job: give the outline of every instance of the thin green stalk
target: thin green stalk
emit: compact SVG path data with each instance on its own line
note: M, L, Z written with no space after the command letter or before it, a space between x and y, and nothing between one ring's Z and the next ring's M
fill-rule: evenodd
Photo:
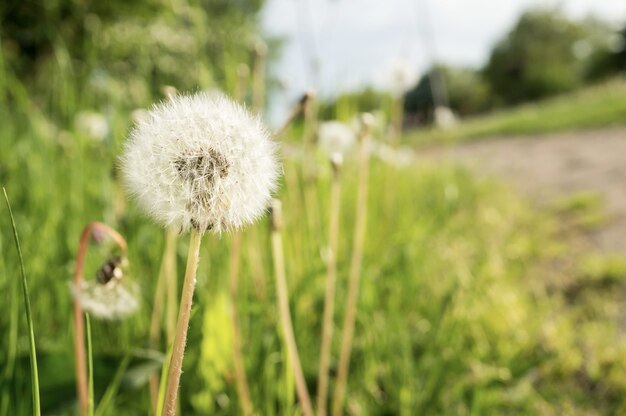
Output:
M166 416L174 416L176 411L176 404L184 355L193 296L195 285L200 246L201 245L202 233L195 229L192 229L187 261L185 276L182 291L176 331L172 348L171 360L169 365L163 411Z
M237 306L238 290L238 281L241 259L241 232L235 231L232 236L232 240L229 263L229 274L230 312L232 332L232 348L236 387L241 407L242 414L249 416L254 413L254 408L252 402L248 383L246 375L242 349L242 337Z
M6 190L3 186L3 191L10 216L15 244L20 264L20 271L22 283L23 293L26 310L26 315L28 327L29 339L29 347L31 370L32 398L33 414L37 416L41 415L40 395L39 388L38 370L36 354L36 349L34 333L34 327L32 317L31 307L28 293L28 289L24 266L23 259L15 222Z
M114 376L113 379L107 388L95 411L95 416L104 416L111 413L109 409L112 403L121 383L123 376L131 361L131 354L125 355Z
M5 367L3 377L8 381L12 379L14 372L17 353L18 322L19 314L19 299L18 282L13 278L9 283L10 285L11 295L10 299L11 303L9 319L9 328L7 342L8 342L7 349L7 363ZM3 272L7 272L4 269L3 267Z
M89 314L85 313L86 334L87 340L87 353L88 375L88 416L94 416L94 380L93 361L93 357L92 340L90 318Z
M288 293L285 272L285 265L281 231L283 221L280 201L274 200L272 204L272 230L271 234L272 250L276 283L277 297L283 341L285 345L294 374L296 389L303 412L305 416L313 416L314 413L303 372L298 352L289 309Z
M349 282L342 333L342 337L337 379L334 392L334 399L332 409L332 416L339 416L342 411L346 388L352 346L357 309L366 226L369 165L368 142L368 119L363 118L363 131L360 138L359 163L359 175L357 193L355 220L354 243L349 273Z
M173 227L169 227L166 232L165 246L159 271L157 285L155 292L150 329L150 347L154 349L158 349L160 343L163 317L165 308L165 321L167 344L173 342L176 322L177 290L176 261L176 249L177 231ZM158 403L158 395L160 382L158 374L154 374L149 380L152 412L156 414Z
M333 330L334 302L336 285L337 269L337 257L339 237L339 220L340 214L341 192L340 172L341 164L341 155L333 154L331 158L333 173L331 188L330 209L329 238L329 242L325 296L323 316L322 333L318 379L317 402L317 415L324 416L327 414L327 408L329 375Z

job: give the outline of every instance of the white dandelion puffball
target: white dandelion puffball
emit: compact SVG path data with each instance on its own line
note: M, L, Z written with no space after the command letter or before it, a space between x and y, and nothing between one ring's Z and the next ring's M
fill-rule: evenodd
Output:
M276 144L270 139L270 134L259 118L220 93L198 93L193 95L179 95L152 108L147 119L140 121L132 131L121 160L123 177L128 190L135 196L140 206L158 222L165 226L178 226L183 232L194 228L201 232L209 230L216 233L241 227L256 220L267 208L279 174L279 164L276 157Z
M80 304L83 310L100 319L121 319L131 314L137 310L139 306L138 295L138 288L134 285L130 285L115 281L105 284L101 284L95 281L82 281L79 288L72 282L70 282L70 288L72 295Z
M89 111L83 111L78 113L75 119L75 127L80 133L84 134L94 141L103 141L109 133L109 125L105 116L100 113Z
M320 123L318 131L319 143L320 147L326 151L329 155L338 154L345 155L354 144L356 140L355 133L348 125L338 121L328 121Z

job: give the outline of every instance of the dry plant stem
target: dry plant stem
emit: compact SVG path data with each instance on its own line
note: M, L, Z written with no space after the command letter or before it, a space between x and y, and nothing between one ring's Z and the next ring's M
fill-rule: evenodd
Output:
M167 229L166 240L165 274L166 290L166 299L165 322L167 343L170 344L173 342L176 328L177 311L178 303L178 279L176 259L177 254L176 250L178 235L177 229L171 227Z
M338 263L336 258L338 250L340 205L341 190L340 173L340 164L333 163L333 174L331 188L330 211L329 238L329 245L323 320L319 370L318 376L317 403L317 415L324 416L327 414L327 407L329 374L333 329L334 304L337 269L336 264Z
M257 113L261 114L263 111L265 96L265 71L266 53L259 48L256 52L256 57L253 72L252 99L253 103L252 107Z
M312 238L312 242L316 247L320 236L317 197L315 186L315 180L316 172L314 153L317 124L317 104L315 98L312 97L306 101L304 109L304 130L303 134L304 152L304 156L302 165L304 186L304 199L309 233Z
M279 201L274 200L272 211L272 231L271 235L276 284L277 296L282 333L283 337L294 374L297 394L305 416L313 416L313 410L310 398L304 377L298 352L289 309L287 285L285 273L285 266L281 232L282 226L282 215Z
M183 360L186 343L187 333L194 290L195 288L197 268L202 235L198 230L192 229L187 260L187 264L183 286L181 294L180 305L170 364L167 377L164 405L162 414L166 416L171 416L175 415L176 409L176 404Z
M392 106L391 119L391 127L389 137L389 142L393 145L397 145L399 141L400 136L402 132L402 128L404 117L404 98L402 96L394 98Z
M337 416L341 414L346 390L346 386L349 367L357 308L364 243L366 228L369 162L368 151L368 134L366 130L361 139L359 161L359 178L357 196L354 242L349 274L349 282L342 333L342 337L337 379L334 392L334 398L332 410L332 415Z
M250 268L251 277L255 288L256 294L259 300L264 301L267 297L265 269L263 262L260 238L259 237L257 227L248 227L246 239L247 243L246 252Z
M242 339L237 306L236 304L238 296L238 281L241 259L241 232L235 231L232 236L232 242L229 261L229 284L231 312L230 315L233 334L232 338L233 358L236 385L242 412L246 416L252 415L254 411L253 405L251 399L248 382L246 376L242 350Z
M85 335L84 328L84 318L82 308L79 301L75 299L73 308L74 322L74 348L77 390L80 406L80 411L83 416L88 415L88 389L86 359L84 340ZM105 224L97 222L92 222L85 227L82 232L76 257L76 267L74 275L74 284L77 289L82 285L85 259L89 243L90 236L95 232L101 232L111 237L122 250L122 256L126 256L127 246L125 239L117 232Z
M306 106L308 100L312 97L312 93L306 92L294 106L291 110L286 120L283 124L275 133L275 137L281 137L291 125L295 119L302 111Z
M243 103L245 100L248 83L249 75L249 70L247 65L243 64L239 64L237 68L237 79L235 87L234 97L238 102Z
M150 327L149 340L150 348L155 349L157 348L160 341L161 318L162 316L163 304L165 300L164 264L162 263L159 274L156 291L155 290L154 302ZM149 384L151 406L152 414L157 414L158 402L159 379L159 375L155 373L150 377Z
M154 349L159 349L162 324L163 310L165 305L167 306L166 317L166 323L167 343L169 344L173 341L176 319L177 283L175 262L176 260L176 249L177 231L173 227L169 227L166 232L165 246L161 266L159 272L157 286L155 293L153 310L150 328L150 347ZM150 377L150 391L153 414L156 414L160 379L158 373Z

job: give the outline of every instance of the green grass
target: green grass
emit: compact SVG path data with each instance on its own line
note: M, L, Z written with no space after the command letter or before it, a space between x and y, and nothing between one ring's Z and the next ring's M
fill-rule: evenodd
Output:
M34 326L32 316L31 306L22 253L17 230L12 210L7 193L3 186L3 191L10 219L16 250L18 256L21 281L22 285L28 331L30 366L31 371L30 375L32 399L32 413L35 415L41 415L40 393L39 386L39 380L37 360L37 354L34 331Z
M373 159L372 163L363 275L346 405L351 413L378 415L449 414L619 414L626 411L626 344L619 325L624 294L623 265L619 260L586 260L577 273L560 276L567 284L552 286L550 278L565 272L553 265L569 255L569 241L561 239L561 215L580 217L599 211L595 199L581 196L556 210L538 211L502 184L473 177L470 172L453 166L410 166L402 170ZM130 278L141 287L142 309L126 321L91 321L94 403L98 414L145 415L150 407L148 385L150 374L160 371L167 345L161 344L157 351L147 350L151 307L164 241L164 231L140 214L134 203L126 202L114 166L131 123L132 104L122 96L93 98L66 79L70 95L80 97L73 107L63 107L71 117L60 120L47 115L47 106L60 107L61 102L33 100L15 84L9 93L12 105L0 106L0 119L7 120L0 145L0 182L10 191L23 248L37 349L42 413L75 415L76 403L71 339L71 299L67 285L74 268L74 255L83 225L96 219L119 229L129 242ZM284 161L286 178L279 191L285 215L284 242L287 274L296 336L309 389L315 395L323 301L330 166L316 154L319 174L313 185L313 202L304 204L300 162ZM203 243L180 396L183 414L239 414L229 343L227 280L230 236L206 238ZM244 232L239 307L245 363L254 405L264 415L292 414L294 399L277 328L267 218ZM14 330L26 317L14 314L15 280L12 271L20 267L19 259L7 250L12 232L11 221L0 220L0 308L10 312L0 316L0 368L6 368L0 383L0 416L33 414L25 398L34 391L29 364L30 340ZM347 158L343 178L343 199L338 266L336 326L342 322L354 222L356 167L353 158ZM94 140L75 127L73 116L86 108L103 113L111 131L102 141ZM91 278L104 258L109 257L112 245L92 243L86 263L86 279ZM181 237L177 254L180 267L184 259L188 237ZM585 228L592 221L586 219L568 225ZM611 91L624 91L621 83Z
M534 103L527 104L511 109L500 110L486 115L463 120L456 126L447 130L430 129L409 133L406 141L410 143L423 144L430 144L439 142L460 141L491 137L541 134L564 131L570 131L626 125L626 78L617 78L599 85L588 87L576 92Z

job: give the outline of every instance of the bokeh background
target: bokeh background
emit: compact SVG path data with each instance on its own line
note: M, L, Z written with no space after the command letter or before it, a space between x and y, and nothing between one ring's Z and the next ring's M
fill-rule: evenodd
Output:
M151 413L149 378L160 371L167 346L165 321L157 344L148 339L156 286L164 252L165 231L147 219L125 195L118 176L118 158L134 121L169 91L222 90L260 114L275 130L285 121L290 109L307 90L316 91L309 118L298 116L280 140L285 177L276 196L284 202L286 268L296 337L310 393L315 397L328 244L329 201L332 172L325 152L316 146L317 124L336 119L351 127L359 113L371 112L377 121L371 135L368 216L357 321L344 413L357 415L472 414L612 415L626 413L626 4L622 0L541 2L435 1L274 0L10 1L0 3L0 182L10 198L23 251L36 339L43 414L78 415L74 377L70 282L81 230L89 221L102 221L119 230L129 242L129 278L140 288L141 309L125 320L92 320L96 414L134 415ZM267 218L243 233L239 295L233 299L227 287L232 236L204 238L179 404L182 414L239 414L241 410L234 379L230 311L236 307L241 323L245 368L256 413L264 415L301 414L279 332ZM2 203L0 219L0 415L32 414L28 334L10 218ZM355 147L346 157L343 175L334 342L331 363L331 391L334 384L354 230L358 167ZM112 244L91 244L85 278L91 279L102 262L116 251ZM175 254L181 280L188 237L180 235Z

